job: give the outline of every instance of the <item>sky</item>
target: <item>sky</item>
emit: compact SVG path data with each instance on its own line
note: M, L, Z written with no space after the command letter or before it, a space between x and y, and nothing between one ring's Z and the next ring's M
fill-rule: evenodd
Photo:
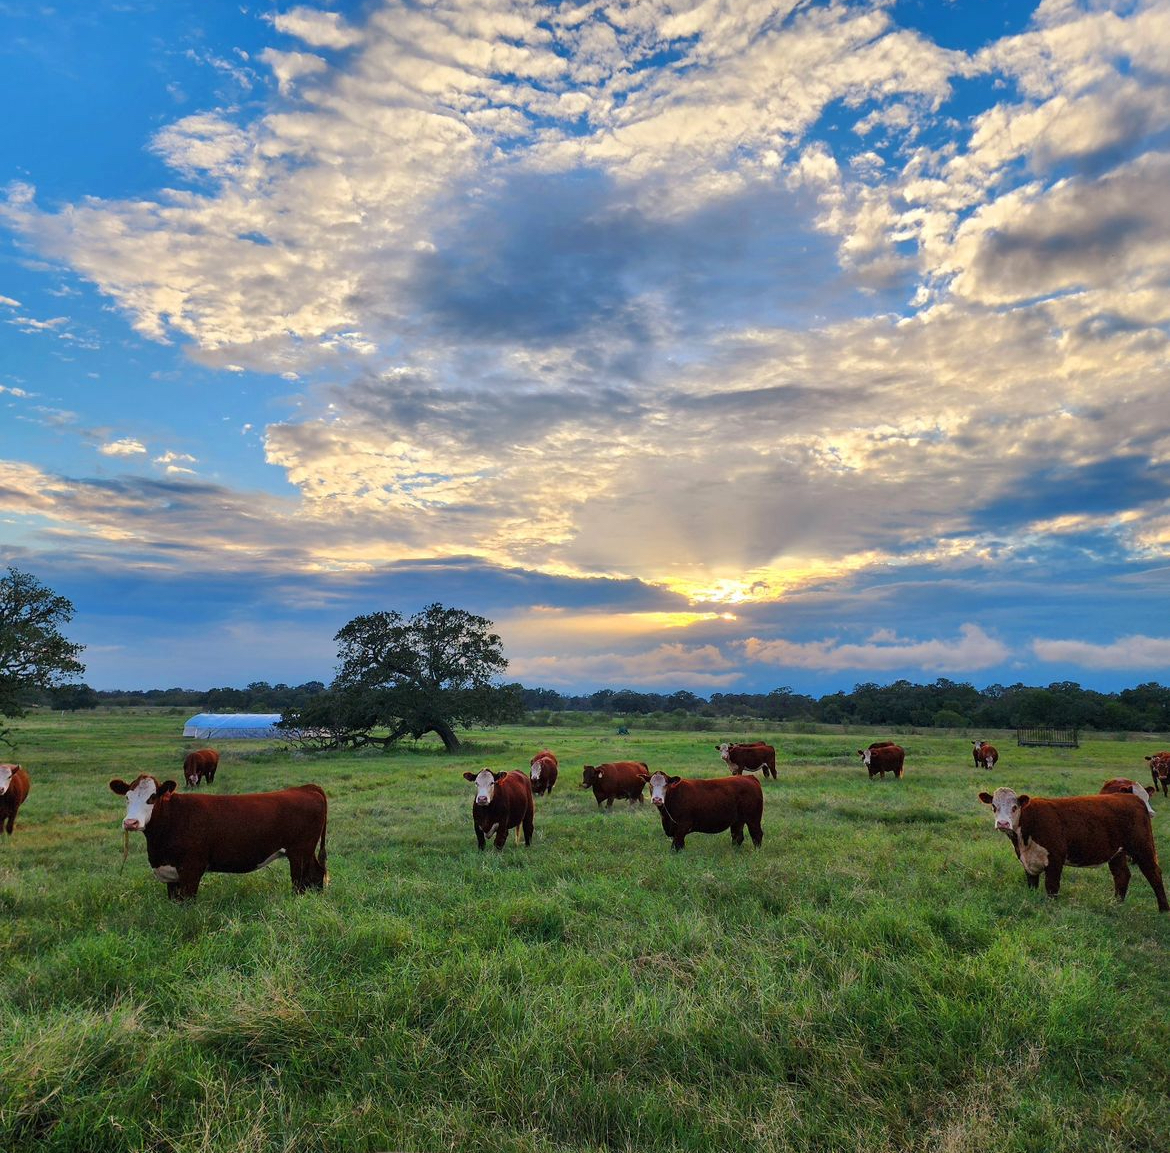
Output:
M1080 683L1106 692L1170 676L1170 0L619 0L562 4L521 0L376 0L298 5L167 0L0 1L0 561L32 574L76 608L65 635L84 646L85 682L101 690L330 681L337 663L336 631L358 614L443 603L488 617L503 640L509 679L562 691L831 692L863 682Z

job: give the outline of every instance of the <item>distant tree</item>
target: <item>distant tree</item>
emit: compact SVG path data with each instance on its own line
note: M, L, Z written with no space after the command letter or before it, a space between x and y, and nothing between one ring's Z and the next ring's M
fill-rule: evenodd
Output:
M354 618L337 633L339 664L337 676L328 692L283 716L282 724L301 730L320 728L326 719L332 727L334 743L389 745L408 735L418 739L428 732L436 733L450 752L459 749L455 728L520 719L524 705L519 685L499 685L494 680L507 669L500 637L491 631L490 620L434 602L406 621L398 612L380 612Z
M24 715L30 697L53 687L66 677L80 675L86 667L76 658L84 647L66 640L57 627L72 620L74 609L69 600L54 593L31 575L10 567L0 579L0 716L15 717Z
M58 686L49 690L48 695L53 710L70 712L95 709L101 701L98 695L89 685L82 683L71 683Z

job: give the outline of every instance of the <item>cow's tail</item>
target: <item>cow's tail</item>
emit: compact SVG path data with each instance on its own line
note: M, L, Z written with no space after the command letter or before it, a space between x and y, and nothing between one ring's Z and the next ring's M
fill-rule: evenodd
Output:
M328 885L330 882L327 866L326 834L327 830L327 812L322 824L322 829L318 846L317 859L319 865L323 872L323 876L322 885Z

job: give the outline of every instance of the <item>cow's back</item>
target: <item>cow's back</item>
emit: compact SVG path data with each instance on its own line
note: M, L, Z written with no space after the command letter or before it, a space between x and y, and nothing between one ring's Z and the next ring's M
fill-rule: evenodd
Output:
M670 786L667 793L668 814L676 821L687 819L696 832L720 832L739 822L758 823L763 811L763 792L759 782L755 778L736 775L723 778L682 780Z
M1065 798L1032 798L1021 810L1019 824L1020 842L1034 841L1050 851L1060 851L1070 865L1090 866L1104 863L1122 847L1132 855L1154 853L1152 826L1145 804L1134 794L1117 793Z

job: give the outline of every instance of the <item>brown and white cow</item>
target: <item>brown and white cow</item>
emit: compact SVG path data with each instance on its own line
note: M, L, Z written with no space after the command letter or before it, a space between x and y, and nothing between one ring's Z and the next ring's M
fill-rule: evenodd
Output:
M172 779L160 783L152 776L142 773L130 784L118 778L108 782L111 791L126 798L127 808L122 824L125 832L142 831L146 840L148 860L158 880L166 883L170 899L195 898L204 872L245 873L254 871L281 857L288 858L293 889L299 893L309 888L321 889L327 881L326 850L327 797L317 784L307 784L271 792L222 796L177 793Z
M1150 766L1153 786L1151 791L1156 794L1160 788L1164 796L1170 794L1170 752L1163 751L1144 758Z
M901 779L904 769L905 749L889 741L871 743L865 750L856 750L868 772L870 779L878 775L882 780L887 771L892 772L895 777Z
M27 798L30 787L30 780L27 772L21 765L5 763L0 765L0 824L5 826L7 834L12 835L17 811Z
M1151 818L1156 815L1149 801L1149 794L1146 788L1137 782L1127 778L1112 778L1104 783L1098 793L1103 794L1132 793L1144 802Z
M473 821L479 849L485 850L487 836L495 834L495 848L501 851L506 844L509 830L515 828L518 843L522 828L525 846L530 846L534 828L534 803L532 786L528 775L518 769L500 773L484 768L478 773L464 772L463 777L477 787L472 809Z
M999 755L996 748L983 740L973 741L973 758L976 767L991 770L997 762Z
M631 806L636 803L644 803L643 791L651 776L645 762L619 761L594 766L584 765L582 789L592 789L599 808L605 803L607 808L612 808L615 799L626 798Z
M745 772L755 772L762 769L764 776L776 779L775 748L765 742L731 743L725 742L715 747L733 775L740 775Z
M192 788L197 786L204 777L209 784L213 783L219 761L219 753L216 749L206 748L188 753L184 760L184 777L187 785Z
M534 795L551 794L558 777L558 761L555 755L549 750L542 750L531 759L529 775Z
M672 839L672 851L684 849L686 835L692 832L715 834L730 829L733 844L743 844L745 824L755 846L762 844L763 791L756 777L740 775L711 779L685 779L656 771L650 778L651 800L660 814L664 834Z
M1122 793L1062 798L1033 798L1002 786L993 793L979 792L979 799L992 807L996 828L1007 834L1025 871L1029 887L1038 888L1040 874L1044 873L1046 893L1051 897L1058 895L1063 866L1088 867L1107 864L1113 877L1116 897L1124 901L1131 877L1128 860L1133 860L1151 885L1161 912L1170 911L1155 848L1150 817L1145 803L1137 796Z

